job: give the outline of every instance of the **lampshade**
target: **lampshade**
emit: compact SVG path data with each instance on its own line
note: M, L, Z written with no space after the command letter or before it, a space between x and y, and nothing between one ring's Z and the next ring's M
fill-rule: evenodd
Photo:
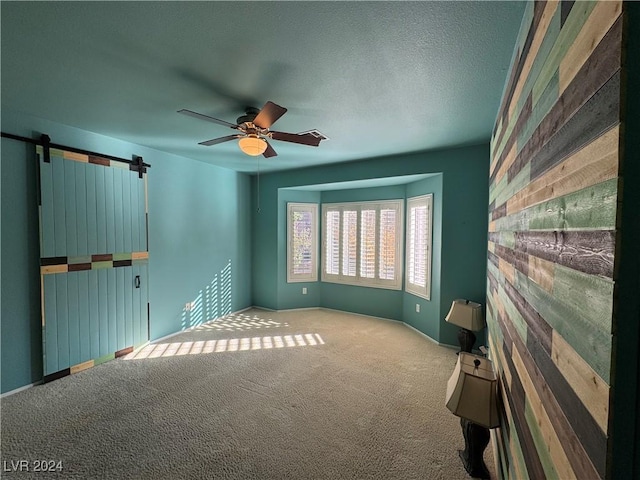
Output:
M445 319L448 322L468 330L475 331L481 330L485 327L485 323L481 304L462 299L455 299L452 304L449 312Z
M251 135L244 137L240 138L238 142L240 148L245 154L253 156L257 156L263 154L267 147L267 142L261 138L255 135Z
M494 428L499 425L497 405L497 377L493 369L492 362L486 358L461 351L454 371L447 384L446 401L446 407L455 415L467 419L472 422L488 428Z

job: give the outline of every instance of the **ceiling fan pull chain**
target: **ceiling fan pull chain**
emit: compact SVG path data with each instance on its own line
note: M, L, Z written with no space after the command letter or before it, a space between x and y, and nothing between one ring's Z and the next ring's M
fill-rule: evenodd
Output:
M258 156L257 162L258 166L257 177L257 214L261 213L260 204L260 159Z

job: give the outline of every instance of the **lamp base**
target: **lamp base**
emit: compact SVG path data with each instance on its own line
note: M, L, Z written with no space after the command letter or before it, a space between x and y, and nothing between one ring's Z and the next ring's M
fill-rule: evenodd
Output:
M490 479L490 475L483 458L484 452L489 442L490 435L489 429L461 417L461 425L465 442L465 449L458 452L464 467L468 474L475 478L486 479Z
M458 333L458 339L460 346L460 352L464 352L471 353L474 345L476 341L476 335L471 331L464 328L461 328Z

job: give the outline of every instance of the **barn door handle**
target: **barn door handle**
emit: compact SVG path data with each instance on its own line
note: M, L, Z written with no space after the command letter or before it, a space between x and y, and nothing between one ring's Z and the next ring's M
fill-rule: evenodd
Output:
M135 288L140 288L140 277L138 274L135 278L134 282Z

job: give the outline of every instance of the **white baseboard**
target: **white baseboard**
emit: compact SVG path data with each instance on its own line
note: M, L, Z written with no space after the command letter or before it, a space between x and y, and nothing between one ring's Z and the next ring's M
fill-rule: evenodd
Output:
M405 322L401 320L392 319L388 318L369 315L345 311L323 307L319 307L323 310L331 311L361 316L370 318L392 322L399 323L405 326L419 334L437 345L455 350L459 349L459 346L452 345L439 342L435 340L428 335Z
M257 305L253 305L255 306L249 307L256 309L269 312L292 312L297 311L318 310L323 308L321 307L305 307L285 309L274 309L261 306Z
M288 309L276 310L276 312L287 312L304 311L315 310L319 310L322 308L320 307L301 307L299 308L294 308Z
M346 311L324 307L318 307L319 309L334 312L347 314L360 316L365 317L392 322L401 323L405 323L400 320L392 319L384 317L380 317L367 314L365 314L354 312Z
M439 342L435 340L431 337L423 332L419 330L407 323L403 322L400 323L402 323L408 328L419 334L437 345L448 348L458 350L459 346L452 345Z
M440 346L448 348L455 350L460 350L460 345L454 345L438 342L429 336L412 326L406 323L402 322L404 325L430 340L432 342ZM479 350L474 350L470 353L481 356L487 356Z
M277 310L266 307L265 307L258 305L254 305L248 308L249 309L256 309L271 312L276 312Z
M235 314L236 314L244 312L253 308L254 308L253 306L249 306L242 309L238 310L232 313Z
M33 387L39 385L43 384L43 381L38 381L15 389L4 393L0 394L0 398L3 398L14 394L19 392Z

